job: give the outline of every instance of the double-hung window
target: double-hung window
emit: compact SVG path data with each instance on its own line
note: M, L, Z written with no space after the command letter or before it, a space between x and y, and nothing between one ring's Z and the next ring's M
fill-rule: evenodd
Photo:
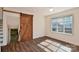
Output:
M67 33L72 34L72 16L63 16L65 17L52 18L52 22L51 25L52 31L56 32Z

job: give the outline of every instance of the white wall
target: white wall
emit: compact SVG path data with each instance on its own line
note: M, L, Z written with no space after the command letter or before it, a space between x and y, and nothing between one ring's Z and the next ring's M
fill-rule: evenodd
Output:
M4 13L5 17L6 15L7 24L8 26L14 28L18 28L20 21L20 15L15 13L5 12Z
M6 17L7 16L3 15L3 34L4 38L3 41L3 45L6 45L7 43L8 35L8 31L7 24ZM4 13L3 12L3 14L4 14Z
M45 27L46 31L45 32L46 36L48 36L59 40L71 43L79 46L79 8L74 8L76 9L73 9L66 11L55 14L47 16L46 19L45 23L46 27L45 25L46 29ZM73 33L74 34L70 35L59 33L51 32L51 18L54 17L66 16L67 15L72 15L73 17L73 23L74 21L73 26Z
M35 16L34 14L33 21L33 38L37 38L41 37L45 35L45 29L44 31L45 27L45 23L44 16L36 14Z
M19 18L20 20L20 15L18 14L6 12L3 12L3 21L4 19L3 24L4 22L3 28L4 36L4 40L3 45L6 45L8 42L10 40L8 34L9 36L9 31L8 33L10 27L11 28L19 28L20 22Z

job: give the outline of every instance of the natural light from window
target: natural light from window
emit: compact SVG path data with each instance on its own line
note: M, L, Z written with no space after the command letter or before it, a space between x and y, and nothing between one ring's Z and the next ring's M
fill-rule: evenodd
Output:
M67 34L72 34L72 16L66 16L62 17L52 18L51 26L51 30L54 32L67 33L65 34L69 33Z

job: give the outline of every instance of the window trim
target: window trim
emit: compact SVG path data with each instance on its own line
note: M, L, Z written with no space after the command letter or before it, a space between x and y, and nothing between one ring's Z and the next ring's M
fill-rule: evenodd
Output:
M50 23L51 27L51 32L60 34L69 35L73 35L74 27L74 16L72 15L68 15L60 17L55 17L51 18L51 25ZM53 27L52 24L52 19L59 18L63 18L68 16L72 16L72 33L66 33L64 29L63 32L59 32L58 29L58 25L57 27L57 31L53 31L52 28ZM65 25L63 28L65 29Z

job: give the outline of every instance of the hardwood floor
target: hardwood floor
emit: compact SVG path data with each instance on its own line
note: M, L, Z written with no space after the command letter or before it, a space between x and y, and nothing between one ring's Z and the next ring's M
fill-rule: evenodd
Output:
M46 37L41 37L43 38L38 38L30 41L22 42L10 43L6 46L1 47L1 51L4 52L47 52L45 51L50 52L78 52L79 51L79 47L68 43L57 40Z
M43 52L44 50L38 47L34 41L29 41L25 42L21 42L11 43L6 46L2 47L2 52Z

